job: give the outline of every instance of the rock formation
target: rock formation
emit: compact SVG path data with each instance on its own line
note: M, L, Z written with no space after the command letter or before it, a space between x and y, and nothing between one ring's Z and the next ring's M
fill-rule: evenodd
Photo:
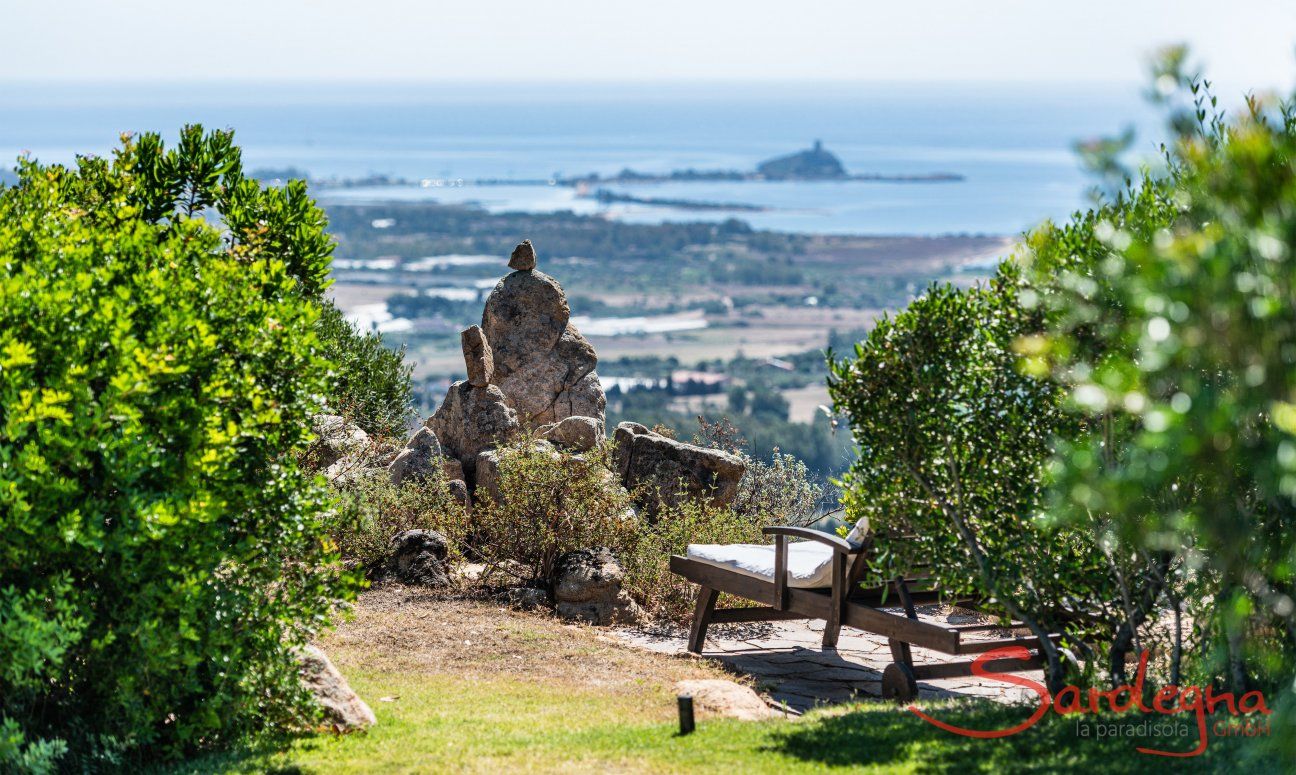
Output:
M332 465L345 456L365 449L371 443L368 434L357 426L346 421L342 416L329 414L316 414L311 419L312 429L316 436L315 449L318 453L319 465L326 468Z
M520 429L517 414L509 405L500 387L490 384L476 385L471 381L462 381L452 384L442 404L425 424L438 438L446 455L460 461L470 491L475 482L474 476L477 457L480 453L513 436ZM489 375L490 369L486 364L491 360L491 348L486 338L479 339L482 330L474 326L462 335L465 354L477 362L467 362L469 375Z
M597 359L593 346L570 324L570 309L563 290L556 280L534 269L535 253L528 240L516 248L509 262L516 270L499 281L486 301L481 327L493 353L494 371L491 383L500 388L524 428L532 429L573 416L588 416L603 422L606 400L595 370Z
M680 494L706 499L716 506L726 506L737 497L739 483L745 472L745 464L738 456L677 441L658 434L637 423L623 422L617 427L613 438L616 445L615 456L618 472L625 487L634 492L638 487L649 496L666 503L674 502Z
M533 246L530 240L526 238L523 242L516 246L510 257L508 265L510 269L521 271L529 271L534 269L536 265L536 254Z
M570 551L559 557L554 566L552 581L555 610L561 617L597 625L632 623L640 619L643 612L622 588L623 571L609 550L603 547Z
M493 357L491 348L479 326L475 325L461 332L461 344L466 364L468 375L468 382L475 387L487 387L490 383L494 372Z
M324 652L316 646L307 645L298 652L298 659L301 681L322 708L326 721L335 732L347 732L366 728L376 723L376 717L370 708L352 689Z

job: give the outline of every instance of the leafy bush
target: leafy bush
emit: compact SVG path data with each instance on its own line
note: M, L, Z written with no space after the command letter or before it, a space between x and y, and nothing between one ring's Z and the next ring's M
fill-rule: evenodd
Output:
M330 531L347 566L360 570L369 578L380 576L390 553L390 539L398 533L413 529L433 529L446 537L452 557L460 557L468 531L468 512L451 495L443 472L438 468L425 479L407 481L395 486L386 475L364 477L337 489L337 510Z
M726 417L714 422L698 417L699 431L694 434L692 443L729 452L742 458L747 470L739 483L738 494L729 509L762 525L791 525L809 522L817 516L820 505L830 499L830 489L810 474L807 465L792 455L782 454L776 446L767 462L746 453L747 442L735 426Z
M640 521L631 508L632 498L617 482L610 465L611 447L606 445L579 455L562 452L524 437L498 449L498 490L503 496L497 501L479 483L473 516L474 546L488 566L488 577L503 573L521 581L549 580L557 558L567 551L604 545L619 554L633 544Z
M651 614L671 621L684 622L691 616L697 593L696 586L669 571L669 555L684 554L688 544L769 543L760 531L768 522L725 508L717 508L698 502L685 501L660 514L655 521L640 524L633 539L619 554L624 570L623 588Z
M111 159L81 158L73 168L21 162L19 184L0 192L0 647L0 708L6 740L48 741L43 757L63 738L71 751L63 766L89 766L93 751L115 750L128 759L217 745L310 714L291 651L309 639L353 588L325 538L326 492L293 463L309 436L308 421L328 375L315 332L319 309L312 300L327 276L330 248L321 216L299 185L266 190L244 177L231 134L187 127L175 149L167 149L156 134L125 140Z
M1026 623L1038 635L1063 630L1079 643L1096 633L1075 617L1102 611L1118 596L1092 534L1081 530L1054 531L1036 516L1043 494L1043 473L1053 433L1068 433L1056 385L1020 373L1013 343L1038 331L1042 321L1019 304L1017 274L1011 265L1004 265L989 284L966 289L937 285L899 314L882 319L849 360L832 361L829 391L838 409L849 418L859 450L857 462L842 479L843 503L851 521L867 517L874 530L878 556L871 569L873 583L883 583L927 562L940 589L953 596L986 597L994 611ZM1050 681L1060 683L1065 668L1057 651L1049 648Z
M335 305L325 300L317 327L324 355L333 365L327 397L330 410L348 419L374 437L382 439L402 438L406 435L413 410L411 376L412 366L404 361L404 347L395 351L384 346L379 334L372 332L362 332L349 322Z
M1095 438L1059 449L1057 508L1069 514L1098 511L1112 514L1117 534L1147 551L1174 555L1191 568L1189 596L1204 602L1195 618L1199 674L1240 691L1258 687L1276 693L1283 704L1295 702L1291 679L1296 670L1296 501L1296 295L1296 215L1296 115L1290 102L1270 111L1254 100L1240 120L1230 121L1209 109L1215 102L1201 82L1176 71L1161 74L1182 85L1193 119L1173 121L1180 133L1167 154L1170 170L1165 180L1144 182L1142 193L1157 190L1165 203L1153 225L1102 218L1094 227L1094 250L1102 255L1101 273L1068 267L1061 280L1062 292L1041 301L1062 322L1039 347L1039 363L1068 388L1071 404L1081 416L1124 429L1114 449L1102 449Z

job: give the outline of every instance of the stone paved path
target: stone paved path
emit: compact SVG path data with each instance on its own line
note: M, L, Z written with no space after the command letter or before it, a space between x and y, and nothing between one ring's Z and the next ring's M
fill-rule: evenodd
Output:
M756 624L718 624L710 626L703 656L720 662L733 671L754 677L758 690L793 713L801 713L817 705L881 697L881 672L892 661L887 639L844 626L836 649L822 649L823 621L784 621ZM969 677L919 682L920 699L978 697L1004 702L1036 700L1033 692L997 681ZM617 629L610 632L617 641L636 647L667 654L686 654L687 633L682 627ZM915 663L946 661L957 658L915 647L912 651ZM961 612L944 611L934 616L923 616L930 621L967 621ZM1038 681L1039 672L1024 675Z

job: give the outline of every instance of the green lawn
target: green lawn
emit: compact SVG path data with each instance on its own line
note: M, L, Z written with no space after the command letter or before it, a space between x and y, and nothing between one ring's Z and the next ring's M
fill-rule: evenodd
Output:
M1018 736L995 740L972 739L948 734L893 706L876 702L814 713L799 722L749 723L725 720L702 720L695 735L678 737L674 722L643 718L644 702L674 703L669 694L646 687L644 695L609 695L590 689L555 692L551 686L517 675L468 680L443 676L351 671L352 686L372 701L380 723L366 734L302 739L285 753L224 755L174 769L178 772L537 772L560 771L778 773L837 771L866 772L1148 772L1281 771L1278 763L1253 760L1260 753L1256 739L1213 739L1204 756L1191 759L1168 759L1136 753L1137 739L1082 739L1076 736L1075 720L1050 717ZM1004 728L1029 716L1029 710L989 705L937 703L925 706L935 716L966 727Z

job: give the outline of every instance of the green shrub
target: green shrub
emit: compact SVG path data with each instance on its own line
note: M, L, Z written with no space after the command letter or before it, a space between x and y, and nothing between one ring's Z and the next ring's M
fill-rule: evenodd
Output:
M776 446L767 461L754 457L746 451L747 441L727 417L711 423L699 415L699 429L692 438L694 444L722 450L741 457L747 470L740 481L737 496L729 508L736 513L762 525L792 525L810 522L818 516L818 510L830 497L830 488L812 476L806 464L792 455L782 453Z
M728 508L715 508L705 504L686 501L658 515L656 521L640 523L634 539L619 555L625 573L623 587L651 615L675 622L687 622L692 613L697 594L697 586L671 572L669 568L669 555L684 554L689 544L770 543L761 530L769 521L738 513Z
M452 558L461 556L468 530L468 513L451 495L443 472L438 468L427 478L394 485L385 474L364 477L337 489L337 510L330 531L347 566L362 571L369 579L380 576L390 555L390 539L398 533L413 529L433 529L446 537Z
M488 576L506 575L523 582L549 579L557 558L567 551L605 545L619 555L633 543L640 522L632 510L632 498L618 483L610 465L611 446L605 445L580 455L568 454L523 438L499 448L498 489L502 496L497 502L479 482L473 516L474 546L488 566Z
M358 331L333 303L325 301L316 327L325 358L333 364L327 396L330 411L341 415L377 439L405 439L413 412L411 376L412 366L404 361L404 347L395 351L384 346L380 334Z
M353 588L325 539L326 492L295 466L328 372L314 331L320 313L313 299L327 276L330 245L321 216L299 185L264 190L244 177L231 134L188 127L173 150L153 134L125 140L111 159L82 158L73 169L22 162L18 186L0 191L0 647L0 711L6 740L66 740L69 766L93 766L95 752L116 751L123 761L226 744L241 736L300 719L312 711L297 678L292 649L310 639Z
M933 578L946 595L984 597L991 611L1025 622L1036 635L1062 631L1077 648L1092 640L1113 641L1126 613L1120 580L1128 580L1134 596L1142 595L1142 558L1102 550L1097 520L1060 527L1040 514L1046 495L1045 471L1055 437L1072 438L1083 432L1061 409L1061 391L1054 382L1022 373L1015 344L1040 332L1044 317L1020 303L1021 284L1016 266L1006 262L988 284L967 289L936 285L902 312L881 320L851 358L832 362L829 391L837 407L850 420L860 457L842 481L844 506L851 522L867 516L874 532L878 558L872 565L873 582L881 583L929 562ZM1066 669L1059 650L1045 646L1051 685L1060 686Z
M1211 111L1214 101L1200 82L1176 73L1196 120L1172 122L1180 131L1167 154L1171 172L1162 181L1145 181L1140 192L1157 191L1163 202L1157 221L1099 218L1092 231L1101 273L1068 266L1060 281L1061 291L1041 301L1060 322L1040 349L1039 362L1063 384L1078 415L1123 429L1113 450L1094 437L1060 448L1057 458L1057 509L1072 515L1097 511L1113 514L1114 533L1147 551L1173 554L1192 569L1188 596L1198 601L1189 669L1236 692L1260 687L1285 706L1296 702L1292 681L1296 667L1296 431L1296 258L1296 104L1289 102L1270 110L1256 102L1235 122ZM1046 258L1055 245L1046 241L1038 251Z

